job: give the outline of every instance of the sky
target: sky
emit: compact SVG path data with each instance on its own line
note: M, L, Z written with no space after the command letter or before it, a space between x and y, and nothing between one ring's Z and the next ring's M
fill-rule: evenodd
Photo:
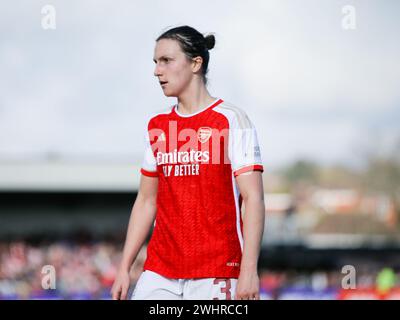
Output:
M400 43L397 38L400 31L400 2L388 0L321 1L317 0L201 1L174 0L164 1L76 1L9 0L0 2L0 161L44 161L57 158L67 161L118 162L140 164L143 152L143 136L147 118L154 112L175 104L175 99L165 97L154 75L153 51L156 37L168 28L186 24L194 27L204 34L211 32L216 36L216 46L210 53L208 89L212 95L223 99L245 110L257 129L264 164L266 168L277 168L301 159L307 159L323 164L359 165L364 159L365 152L384 154L393 147L400 135ZM44 29L41 24L46 15L41 9L50 4L55 10L56 29ZM342 27L349 21L353 22L353 30ZM355 14L350 17L346 6L350 6Z

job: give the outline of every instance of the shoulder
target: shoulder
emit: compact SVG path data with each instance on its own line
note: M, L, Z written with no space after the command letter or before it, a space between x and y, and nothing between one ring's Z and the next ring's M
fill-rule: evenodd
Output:
M228 119L230 126L234 127L238 127L242 129L250 128L253 126L246 112L241 108L229 102L223 101L223 102L214 108L213 110L223 115Z
M174 105L167 108L160 109L153 112L148 115L147 118L146 123L148 127L155 122L156 122L159 120L166 119L172 112L175 105Z

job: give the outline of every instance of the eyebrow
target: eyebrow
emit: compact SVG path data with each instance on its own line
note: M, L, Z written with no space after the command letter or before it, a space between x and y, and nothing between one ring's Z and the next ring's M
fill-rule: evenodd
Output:
M158 60L168 59L172 59L172 57L165 55L164 55L160 57L159 58ZM157 63L156 62L158 61L154 58L153 57L153 62Z

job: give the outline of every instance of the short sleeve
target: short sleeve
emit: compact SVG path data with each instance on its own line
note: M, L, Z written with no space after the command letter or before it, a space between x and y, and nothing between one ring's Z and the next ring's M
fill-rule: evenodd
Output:
M246 114L243 113L242 115L233 117L230 130L229 154L233 173L235 177L243 173L254 171L259 171L263 172L263 168L261 154L256 129L253 124L249 119Z
M150 137L149 134L148 130L148 126L147 126L145 131L144 138L144 155L142 164L141 169L141 173L146 176L153 177L158 177L157 165L151 145Z

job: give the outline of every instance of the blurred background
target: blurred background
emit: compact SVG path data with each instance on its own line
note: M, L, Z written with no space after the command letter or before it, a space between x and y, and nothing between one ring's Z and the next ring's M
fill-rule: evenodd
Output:
M257 128L263 158L266 211L266 224L259 264L262 299L400 299L400 85L399 2L395 0L373 1L271 0L199 2L177 0L165 1L35 1L1 1L0 9L0 299L110 299L110 290L120 258L130 213L138 189L146 119L155 111L171 105L176 101L164 97L153 73L153 52L156 37L170 27L186 24L216 36L216 47L210 52L209 89L211 93L244 109ZM42 267L53 265L56 272L56 289L44 290ZM141 270L146 252L144 247L132 269L132 288Z

